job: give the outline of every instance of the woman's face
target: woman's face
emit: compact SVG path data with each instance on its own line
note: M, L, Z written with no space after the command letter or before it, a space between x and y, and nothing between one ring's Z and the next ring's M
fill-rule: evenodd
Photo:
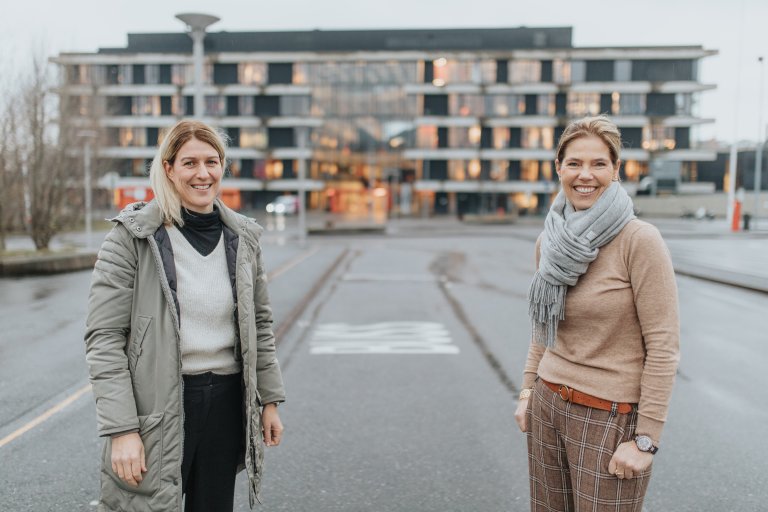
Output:
M192 138L180 147L173 164L164 161L164 168L169 178L173 183L180 197L182 206L189 210L201 213L209 213L213 211L213 203L219 192L223 171L222 163L218 153L211 145L197 139Z
M561 181L566 197L576 210L584 210L590 208L613 181L618 179L620 160L613 164L608 146L598 136L590 135L572 140L566 147L563 157L563 161L555 160L556 169Z

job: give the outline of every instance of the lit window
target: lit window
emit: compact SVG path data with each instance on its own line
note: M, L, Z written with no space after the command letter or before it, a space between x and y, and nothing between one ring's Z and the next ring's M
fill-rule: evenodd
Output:
M600 93L574 93L572 92L568 94L567 105L567 112L570 116L579 117L590 115L598 115L600 111Z
M514 84L527 83L535 83L541 81L541 62L532 60L509 60L508 72L509 82Z

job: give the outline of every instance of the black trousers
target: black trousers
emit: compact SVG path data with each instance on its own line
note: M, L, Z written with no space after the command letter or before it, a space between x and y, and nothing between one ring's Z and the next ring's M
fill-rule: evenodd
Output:
M243 415L242 374L220 375L209 373L184 376L184 432L185 436L182 469L182 488L185 495L185 512L229 512L233 510L234 489L240 452L243 441Z

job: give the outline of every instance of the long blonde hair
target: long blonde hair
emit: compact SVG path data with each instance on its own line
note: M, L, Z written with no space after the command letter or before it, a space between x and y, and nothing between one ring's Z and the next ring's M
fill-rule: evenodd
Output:
M150 168L150 182L156 200L162 212L166 224L175 223L181 226L183 222L181 212L181 199L173 183L165 172L164 161L173 164L178 153L182 146L192 138L208 144L214 148L218 154L221 162L222 168L226 170L226 146L225 137L216 130L203 122L192 120L182 120L172 127L165 136L157 151Z

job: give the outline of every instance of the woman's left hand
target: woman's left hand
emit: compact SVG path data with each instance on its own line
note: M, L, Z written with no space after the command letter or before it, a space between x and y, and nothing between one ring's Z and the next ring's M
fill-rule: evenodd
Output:
M273 403L264 405L262 412L262 424L264 441L267 446L276 446L280 444L283 432L284 429L277 410L277 405Z
M636 477L650 466L653 460L653 455L647 452L640 451L634 441L629 441L620 444L614 453L609 463L608 469L609 473L620 479L628 479Z

